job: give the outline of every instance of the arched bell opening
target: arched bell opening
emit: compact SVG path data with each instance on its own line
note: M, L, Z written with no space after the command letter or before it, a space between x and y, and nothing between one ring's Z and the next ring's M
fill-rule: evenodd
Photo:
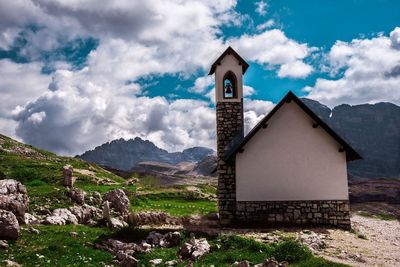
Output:
M236 77L233 72L230 71L226 73L223 79L223 97L227 99L232 99L237 97L237 81Z

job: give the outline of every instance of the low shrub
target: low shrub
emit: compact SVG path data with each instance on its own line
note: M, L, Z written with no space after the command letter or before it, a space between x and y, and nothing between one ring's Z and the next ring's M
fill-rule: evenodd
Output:
M272 256L277 260L280 261L286 261L290 263L293 263L303 261L308 259L312 257L312 253L311 252L306 246L301 244L295 240L293 239L288 239L281 242L280 242L273 246L273 251L271 255Z

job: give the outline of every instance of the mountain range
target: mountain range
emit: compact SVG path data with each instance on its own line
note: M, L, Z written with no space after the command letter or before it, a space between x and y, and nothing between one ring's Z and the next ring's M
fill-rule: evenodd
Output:
M303 98L302 101L308 106L362 155L362 160L353 161L348 163L348 173L350 178L400 178L400 107L391 103L386 103L351 105L344 104L337 106L332 109L314 100ZM152 168L156 162L176 165L181 162L198 163L190 172L197 168L204 170L208 173L216 164L215 152L211 149L202 147L193 147L180 152L171 153L155 146L152 142L138 138L128 140L119 139L102 145L79 156L83 159L100 165L122 170L131 170L135 167L142 170Z
M163 149L159 148L152 142L137 137L134 139L126 140L120 139L109 142L97 147L94 149L86 152L78 157L79 157L89 162L95 163L99 165L125 171L129 171L131 170L140 163L145 162L153 162L166 163L175 165L182 162L195 163L199 162L208 156L214 155L215 151L209 148L201 147L195 147L186 149L181 152L175 152L171 153Z

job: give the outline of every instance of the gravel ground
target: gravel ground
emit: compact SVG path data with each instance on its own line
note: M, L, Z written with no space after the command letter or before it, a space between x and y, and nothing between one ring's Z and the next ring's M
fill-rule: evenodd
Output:
M320 255L333 261L345 263L354 266L400 266L400 222L397 220L383 220L355 215L351 215L352 225L354 233L338 230L329 230L329 237L325 240L326 248L319 252Z

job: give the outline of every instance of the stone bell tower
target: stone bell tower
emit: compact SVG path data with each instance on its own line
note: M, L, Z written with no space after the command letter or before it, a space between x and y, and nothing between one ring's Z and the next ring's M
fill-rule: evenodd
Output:
M249 66L231 47L228 47L212 65L209 74L210 75L215 73L215 88L217 128L217 152L218 164L217 168L218 178L218 205L221 224L230 224L234 222L236 209L236 195L235 160L224 161L224 155L229 148L233 146L242 139L244 135L243 104L243 75Z

